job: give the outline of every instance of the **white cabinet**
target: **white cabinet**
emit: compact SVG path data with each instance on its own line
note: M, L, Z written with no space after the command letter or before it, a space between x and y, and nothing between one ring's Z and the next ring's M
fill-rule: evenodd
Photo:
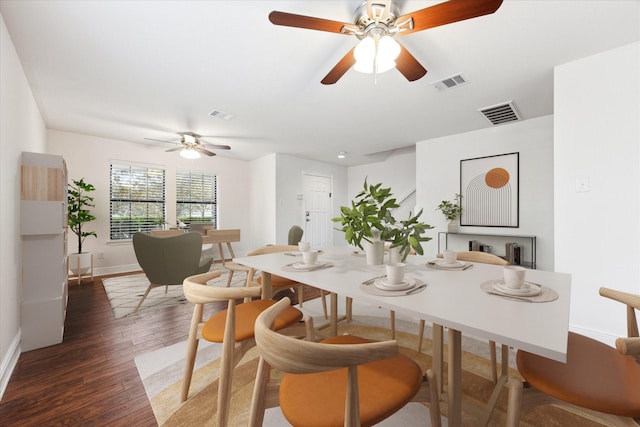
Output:
M23 352L62 342L67 302L67 267L66 263L67 233L67 176L66 165L62 156L23 152L22 156L21 177L21 223L22 245L22 272L21 345Z

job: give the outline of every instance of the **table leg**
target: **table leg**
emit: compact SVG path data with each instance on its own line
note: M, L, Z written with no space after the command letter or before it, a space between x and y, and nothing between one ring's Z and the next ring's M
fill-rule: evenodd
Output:
M271 274L263 271L262 273L261 271L261 276L262 282L261 280L262 294L262 299L272 299L273 293L273 291L271 283Z
M443 333L444 329L442 325L432 324L432 343L433 347L432 352L432 370L436 373L437 381L437 386L440 395L443 391Z
M338 295L332 292L330 295L330 324L331 336L336 336L338 327Z
M448 382L447 393L449 402L448 409L448 427L461 427L462 411L461 376L461 332L450 328L448 330Z

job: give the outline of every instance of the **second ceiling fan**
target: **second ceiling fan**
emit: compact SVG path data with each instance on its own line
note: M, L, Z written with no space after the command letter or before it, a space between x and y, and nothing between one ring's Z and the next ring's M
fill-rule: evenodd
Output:
M325 85L334 84L354 65L357 71L380 73L395 67L409 81L418 80L428 72L415 58L410 52L392 38L397 35L403 35L493 13L499 8L503 0L450 0L414 12L399 16L397 9L391 0L368 0L358 9L354 23L346 23L284 12L274 11L269 14L269 20L276 25L309 29L355 36L360 40L359 44L348 52L320 82Z

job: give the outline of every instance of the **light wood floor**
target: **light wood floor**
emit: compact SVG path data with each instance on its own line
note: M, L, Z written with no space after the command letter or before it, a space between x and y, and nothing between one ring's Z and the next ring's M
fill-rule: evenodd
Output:
M69 299L63 344L22 353L0 404L0 426L53 426L57 425L88 426L153 426L157 425L134 362L137 355L186 340L193 308L192 304L183 304L129 316L121 319L114 319L100 279L96 278L93 282L86 282L79 286L74 283L69 285ZM221 309L220 305L209 304L205 312L206 317ZM305 289L305 300L317 296L317 290Z

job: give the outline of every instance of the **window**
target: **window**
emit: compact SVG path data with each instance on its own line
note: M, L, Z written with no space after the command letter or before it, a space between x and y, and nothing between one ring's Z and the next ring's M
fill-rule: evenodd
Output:
M134 233L140 231L145 232L157 228L165 223L165 170L160 167L153 167L119 164L112 163L110 173L110 240L131 239Z
M178 220L188 224L195 222L203 222L212 223L217 229L217 179L215 175L198 172L178 171L176 179L176 216Z

